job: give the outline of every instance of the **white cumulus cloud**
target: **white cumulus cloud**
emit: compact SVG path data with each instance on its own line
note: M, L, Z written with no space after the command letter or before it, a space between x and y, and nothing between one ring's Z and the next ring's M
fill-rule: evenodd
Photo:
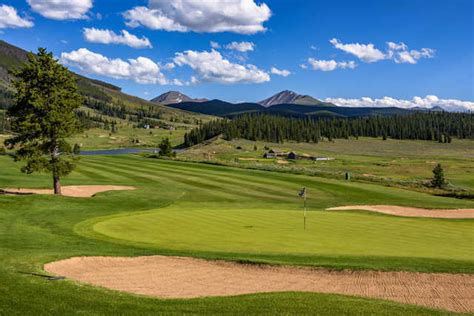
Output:
M161 72L159 65L148 58L144 57L140 57L133 59L124 60L119 58L113 59L91 51L85 48L82 48L68 53L63 51L60 58L60 62L66 65L76 67L85 72L88 73L100 75L117 79L123 79L132 80L138 83L145 84L168 84L169 82Z
M387 59L395 61L397 63L403 63L416 64L419 59L424 58L433 58L436 50L429 48L422 48L419 50L410 50L406 44L402 42L398 43L392 42L387 42L387 48L385 52L383 52L375 47L373 43L365 44L355 43L345 44L341 42L338 39L334 38L329 41L334 47L355 56L364 62L371 63Z
M381 51L379 49L375 48L373 44L361 44L357 43L345 44L341 43L338 39L334 38L329 41L334 47L341 50L353 55L357 57L361 60L365 62L370 63L385 59L385 54Z
M211 33L220 32L231 32L245 34L252 34L267 30L262 24L269 19L271 15L271 11L265 3L256 4L253 0L210 0L206 1L200 0L150 0L147 7L141 6L135 7L127 11L123 14L128 26L133 27L144 26L151 29L158 30L185 32L207 32Z
M110 30L104 29L88 28L84 28L83 31L84 38L89 42L107 44L121 44L129 46L135 48L153 48L148 38L144 37L140 38L132 34L125 30L121 30L121 34L117 34Z
M338 62L334 60L317 60L313 58L309 58L308 61L313 70L328 71L333 71L339 68L342 69L353 69L357 67L357 64L353 61L346 61Z
M87 18L86 13L91 9L93 5L92 0L27 0L32 10L47 18L58 20L72 20L83 19Z
M239 42L235 42L235 41L226 45L225 48L242 52L253 51L255 46L256 45L252 42L245 42L247 41Z
M387 58L391 58L397 63L403 63L416 64L419 59L424 58L433 58L436 50L429 48L422 48L419 50L409 50L407 45L403 42L397 43L391 42L387 42L388 50L387 54Z
M192 83L203 82L212 82L229 84L240 83L260 83L270 81L270 77L269 74L253 65L244 65L233 63L226 59L217 51L213 50L209 52L205 51L200 52L189 50L180 53L176 53L174 60L173 60L176 65L181 66L187 65L197 73L191 80Z
M33 26L33 22L26 18L23 18L18 15L17 11L14 7L6 5L0 5L0 29L7 28L29 28Z
M283 69L281 70L274 67L272 67L270 71L273 74L285 77L289 76L291 73L290 71Z
M326 98L324 102L330 102L340 106L353 107L395 107L408 109L418 107L416 108L430 109L434 107L440 107L448 111L474 111L474 102L454 99L441 99L434 95L428 95L424 97L415 96L410 100L398 99L386 96L380 99L367 97L350 99L340 98Z

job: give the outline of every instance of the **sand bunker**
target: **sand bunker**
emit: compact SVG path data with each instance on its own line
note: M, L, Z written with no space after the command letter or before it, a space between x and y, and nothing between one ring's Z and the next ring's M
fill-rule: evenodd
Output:
M444 218L474 218L474 209L426 209L411 207L400 206L386 205L353 205L349 206L343 206L330 208L326 209L330 211L345 210L359 210L370 211L393 215L397 216L416 217Z
M263 292L294 291L333 293L391 300L397 302L413 304L459 312L474 312L474 275L458 274L439 274L404 272L348 271L332 271L320 269L248 265L221 261L209 261L191 258L158 256L148 256L144 257L77 257L45 264L46 271L82 282L122 291L165 298L191 298L207 296L224 296Z
M104 185L80 185L76 186L62 186L62 195L72 197L91 197L97 193L108 191L123 190L134 190L136 187L128 186ZM18 188L6 188L0 190L1 193L6 194L18 195L37 194L53 194L53 189L40 189Z

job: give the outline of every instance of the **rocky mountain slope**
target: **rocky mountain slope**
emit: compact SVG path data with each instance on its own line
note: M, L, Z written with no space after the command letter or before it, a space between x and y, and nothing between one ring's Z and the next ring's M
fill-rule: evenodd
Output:
M335 106L330 103L326 103L316 99L308 95L304 95L298 94L296 92L288 90L284 90L266 99L259 102L258 103L264 107L268 107L279 104L292 104L307 105L330 106Z
M204 102L208 100L206 99L194 99L178 91L169 91L167 92L162 94L150 100L151 102L161 104L167 105L170 104L174 104L184 102Z

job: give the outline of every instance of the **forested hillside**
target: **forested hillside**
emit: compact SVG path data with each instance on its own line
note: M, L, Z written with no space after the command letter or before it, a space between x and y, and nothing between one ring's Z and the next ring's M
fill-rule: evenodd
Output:
M309 118L303 119L290 118L279 116L249 114L237 117L232 120L213 121L196 128L185 135L185 146L191 146L221 134L228 140L239 138L254 140L259 140L280 143L286 141L309 142L317 142L324 139L330 140L340 138L359 137L381 137L385 138L421 140L444 142L451 142L452 137L474 139L474 114L439 112L416 112L408 115L376 116L352 118L314 119Z
M150 102L140 98L128 95L122 92L120 87L101 81L92 79L73 73L76 78L80 94L84 97L84 106L78 110L78 116L85 127L90 128L110 128L115 121L124 120L133 124L138 127L143 126L162 126L167 127L171 124L195 125L199 124L203 121L208 121L210 118L204 115L192 113ZM11 71L20 67L22 63L27 62L27 51L0 40L0 109L7 109L12 103L12 91L10 83L12 79ZM5 123L0 122L2 130L6 128Z

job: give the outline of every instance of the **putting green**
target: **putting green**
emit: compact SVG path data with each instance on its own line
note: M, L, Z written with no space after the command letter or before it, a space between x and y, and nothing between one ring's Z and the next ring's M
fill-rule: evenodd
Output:
M474 261L473 246L474 234L472 222L468 220L460 221L432 219L406 218L351 212L308 211L306 231L303 227L302 211L274 209L227 209L209 205L206 209L196 209L191 205L184 203L180 206L174 206L142 214L115 217L97 222L92 227L95 232L117 239L140 243L163 249L185 251L292 256L333 256L414 257L421 258Z

